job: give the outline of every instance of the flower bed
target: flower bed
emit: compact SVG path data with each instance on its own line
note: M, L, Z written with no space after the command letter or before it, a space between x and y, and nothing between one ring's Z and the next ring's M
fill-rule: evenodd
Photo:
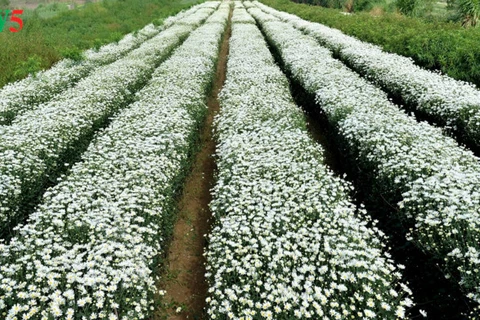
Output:
M198 128L206 113L206 98L214 73L221 37L226 25L220 23L207 23L198 29L156 70L150 83L138 93L138 100L130 108L123 110L97 138L84 155L82 161L74 166L69 176L46 193L43 203L26 224L18 229L18 235L7 245L0 244L0 314L3 319L120 319L125 320L150 319L157 293L155 269L164 250L164 241L172 227L175 204L174 197L184 174L188 171L189 156L198 134ZM218 14L226 20L228 16L228 4L222 4Z
M447 76L421 68L414 63L412 59L395 54L385 52L379 47L346 35L340 31L317 23L312 23L287 13L277 11L258 2L254 2L261 9L282 19L316 38L321 43L337 54L339 58L368 79L379 85L393 95L402 99L409 109L418 111L442 126L447 126L459 136L460 140L476 151L480 151L480 91L473 85L463 81L455 80Z
M257 15L258 9L249 10L260 24L272 45L278 50L285 65L295 79L301 83L308 92L316 95L316 100L335 130L351 160L365 173L369 175L379 195L398 202L398 216L412 220L413 226L408 237L423 250L444 261L447 274L460 275L459 283L473 300L480 302L479 252L480 212L480 165L478 159L471 152L459 147L453 139L443 135L441 130L408 116L387 100L386 95L333 58L328 50L319 46L315 40L284 22L263 21L264 11Z
M77 159L79 149L86 147L95 131L105 123L109 117L133 100L135 91L142 87L150 77L156 66L170 54L197 26L182 24L170 27L114 63L100 68L95 73L79 82L77 86L66 91L51 101L17 117L10 126L0 126L0 180L2 184L0 191L0 232L8 228L24 215L24 208L35 201L51 178L67 164ZM198 20L197 22L190 16L186 17L197 24L201 21L205 21L212 11L204 12L199 11L193 14Z
M207 311L209 319L317 319L325 317L333 319L356 318L405 318L405 308L411 306L412 301L406 296L410 289L399 282L401 272L384 251L382 232L370 226L362 209L357 211L347 195L350 185L332 174L323 163L323 151L308 135L303 114L292 101L287 80L275 63L258 28L254 24L237 22L244 20L245 12L237 4L232 19L233 23L226 83L221 93L221 110L215 121L216 125L218 179L213 191L212 212L217 220L208 238L206 278L209 284Z

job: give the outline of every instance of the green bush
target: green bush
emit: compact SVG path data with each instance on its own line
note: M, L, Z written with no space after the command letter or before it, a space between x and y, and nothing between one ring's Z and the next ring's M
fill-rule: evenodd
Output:
M397 0L396 3L397 7L401 13L408 15L409 15L413 14L415 9L417 6L417 0Z
M165 19L156 19L151 22L156 26L159 26L163 24L164 20Z
M101 47L102 46L106 43L102 40L97 38L95 40L94 38L93 44L92 46L94 50L98 52Z
M60 52L62 56L62 57L73 60L74 61L81 61L84 59L83 52L77 48L76 47L73 47L69 48L61 49Z
M307 20L321 23L341 30L345 33L356 37L361 40L373 43L381 46L387 51L410 57L419 65L429 69L439 70L456 79L472 82L480 87L480 53L478 49L480 42L480 30L476 28L463 29L460 23L442 22L437 20L429 21L413 17L409 17L393 13L385 13L380 16L373 16L367 12L361 12L346 16L339 13L339 10L330 9L321 7L295 3L288 0L260 0L265 4L296 15Z
M313 5L318 5L327 8L340 9L344 9L349 12L356 12L361 11L368 10L372 8L376 5L383 5L385 1L383 0L292 0L298 3L301 3Z
M34 55L30 57L25 61L19 62L16 67L14 73L17 76L22 77L26 77L27 75L31 75L35 77L36 73L41 70L42 62L42 60L38 55Z

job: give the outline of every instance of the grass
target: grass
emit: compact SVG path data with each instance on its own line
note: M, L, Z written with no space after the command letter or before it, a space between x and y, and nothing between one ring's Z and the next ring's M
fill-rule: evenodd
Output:
M55 4L43 5L33 11L26 12L22 17L25 27L19 32L15 33L9 32L6 25L0 36L1 49L0 54L0 88L7 83L20 79L25 75L18 71L23 63L34 57L35 60L40 62L40 68L48 68L63 57L61 53L73 48L82 50L90 48L96 45L118 41L125 34L141 28L152 21L169 16L204 0L183 0L179 1L165 0L104 0L97 3L89 2L73 10L65 9L66 4Z
M28 10L28 9L24 11L23 18L27 20L35 16L36 16L41 19L48 19L57 16L63 12L69 11L69 5L65 3L61 3L55 2L56 3L48 4L44 4L46 5L41 4L36 8L33 10Z

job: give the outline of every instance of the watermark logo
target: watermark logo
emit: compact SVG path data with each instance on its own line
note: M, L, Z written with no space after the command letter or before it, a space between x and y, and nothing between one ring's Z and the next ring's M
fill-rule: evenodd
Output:
M9 22L12 24L18 24L18 26L10 26L9 31L12 32L17 32L23 29L23 21L20 16L21 15L23 14L23 10L19 9L17 9L11 10L7 9L5 10L0 10L0 32L2 32L6 23Z

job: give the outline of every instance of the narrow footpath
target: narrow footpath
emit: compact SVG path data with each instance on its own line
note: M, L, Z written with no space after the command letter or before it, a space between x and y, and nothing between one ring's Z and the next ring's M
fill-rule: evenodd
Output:
M229 40L231 33L231 18L232 12L230 12L228 23L222 42L217 63L216 73L211 92L207 102L208 112L200 137L200 146L193 162L191 172L187 177L184 186L178 205L179 211L162 276L162 281L158 287L166 292L161 300L163 304L155 315L154 319L182 320L187 319L204 319L203 312L207 291L207 284L205 280L205 260L203 254L206 243L205 235L209 233L212 220L211 213L208 206L211 200L210 190L214 184L215 161L213 157L215 152L215 143L212 134L214 116L218 113L220 107L218 99L218 95L225 81L227 60L229 49Z

